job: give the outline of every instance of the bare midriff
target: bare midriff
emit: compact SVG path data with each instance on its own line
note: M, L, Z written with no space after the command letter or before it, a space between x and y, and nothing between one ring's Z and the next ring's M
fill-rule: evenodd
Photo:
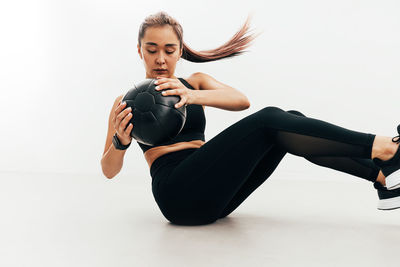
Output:
M148 164L149 168L151 168L152 163L159 157L167 153L168 153L185 149L190 148L198 148L202 146L205 142L206 141L200 140L191 140L193 141L178 142L170 145L160 146L155 147L147 150L144 153L145 158Z

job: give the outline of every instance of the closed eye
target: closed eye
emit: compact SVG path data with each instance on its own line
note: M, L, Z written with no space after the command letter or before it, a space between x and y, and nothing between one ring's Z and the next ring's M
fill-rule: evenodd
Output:
M156 51L147 51L152 54L156 53ZM168 51L165 53L170 54L174 53L174 51L172 52L168 52Z

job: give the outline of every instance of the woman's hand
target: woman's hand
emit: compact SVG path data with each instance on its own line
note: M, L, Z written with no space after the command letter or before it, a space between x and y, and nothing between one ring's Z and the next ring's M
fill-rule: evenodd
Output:
M132 138L130 135L131 131L134 125L130 123L128 127L126 127L128 122L130 121L133 115L132 115L131 111L131 107L129 107L125 109L126 103L127 102L121 103L121 100L120 103L116 109L115 108L113 120L114 128L117 132L117 136L120 141L122 145L127 145L131 142Z
M168 78L160 77L156 77L157 79L155 82L156 86L157 85L155 89L158 91L165 89L171 89L169 90L162 91L162 95L164 96L171 95L178 95L180 96L180 100L179 102L175 104L175 108L179 108L184 105L192 104L194 99L194 97L193 90L191 90L184 86L179 79Z

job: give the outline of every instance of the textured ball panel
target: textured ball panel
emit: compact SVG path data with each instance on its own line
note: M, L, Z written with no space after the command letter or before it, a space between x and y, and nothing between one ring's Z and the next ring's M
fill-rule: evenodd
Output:
M157 121L160 125L161 128L165 130L166 139L169 140L173 139L183 129L186 118L186 108L183 113L177 110L174 106L176 102L172 103L172 107L163 105L154 105L152 111L152 112L157 119Z
M155 103L155 100L153 95L147 92L140 92L142 93L138 93L134 101L135 105L136 108L143 112L146 112L151 110Z
M130 135L140 143L153 146L169 141L176 137L183 128L186 120L186 105L176 109L174 105L180 101L180 97L177 95L164 96L160 93L166 89L159 91L155 90L155 86L154 81L157 79L146 79L138 84L124 95L122 101L126 101L127 104L125 108L131 107L133 116L130 122L134 125Z

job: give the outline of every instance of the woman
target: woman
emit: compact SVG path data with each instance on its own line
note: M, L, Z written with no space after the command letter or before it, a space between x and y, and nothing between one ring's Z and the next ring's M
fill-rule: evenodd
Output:
M180 100L175 107L187 105L187 115L185 126L176 138L166 145L152 147L137 142L143 151L150 168L153 195L163 215L172 223L184 225L198 225L211 223L230 214L258 187L270 176L287 153L303 157L313 163L353 175L374 183L374 187L378 190L379 202L378 209L394 209L400 207L400 136L392 137L382 136L350 130L318 119L307 117L299 111L292 110L286 111L274 106L268 106L240 120L227 128L206 143L204 137L205 122L204 107L211 106L228 110L244 110L250 106L247 97L237 90L216 80L209 75L198 72L185 79L174 76L176 63L181 57L192 62L206 62L238 55L254 39L254 35L244 36L248 29L249 18L240 31L225 44L217 49L199 52L191 49L183 42L183 29L177 21L163 11L146 18L140 27L138 39L138 52L144 64L147 78L157 78L158 90L162 90L164 95L180 95ZM121 169L125 152L132 140L130 133L134 125L128 123L134 115L121 101L122 94L115 101L110 113L108 134L101 164L103 172L108 179L114 177ZM400 124L397 129L400 134Z

